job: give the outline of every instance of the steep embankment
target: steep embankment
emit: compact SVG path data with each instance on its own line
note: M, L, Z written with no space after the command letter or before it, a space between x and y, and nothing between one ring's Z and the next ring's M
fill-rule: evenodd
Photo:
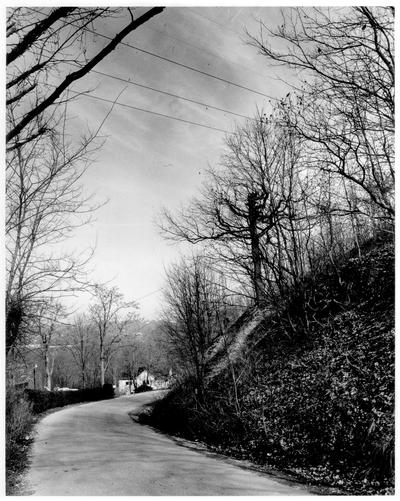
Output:
M383 239L365 244L361 256L355 251L339 265L325 271L305 284L301 293L309 298L307 306L300 310L294 293L285 310L296 329L290 334L282 315L250 310L227 332L224 342L213 348L207 390L204 401L196 401L191 381L186 381L155 407L151 422L172 433L204 441L216 449L296 473L310 481L335 485L354 493L390 492L393 484L394 438L394 247L393 242Z

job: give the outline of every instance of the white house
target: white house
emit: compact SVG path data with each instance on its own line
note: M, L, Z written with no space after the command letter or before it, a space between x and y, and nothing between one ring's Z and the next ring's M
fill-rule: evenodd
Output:
M173 378L172 374L172 370L169 371L169 375L157 377L151 374L146 368L139 373L135 379L123 379L119 380L118 385L118 390L119 394L130 394L134 393L135 389L145 384L149 386L153 389L166 389L170 387Z
M122 395L123 394L129 394L133 393L134 389L134 387L133 380L132 380L123 379L118 381L118 394Z

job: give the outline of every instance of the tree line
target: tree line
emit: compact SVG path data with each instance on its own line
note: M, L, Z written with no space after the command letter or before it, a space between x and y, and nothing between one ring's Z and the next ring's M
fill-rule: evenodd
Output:
M136 303L126 301L117 287L94 285L92 293L92 300L86 312L78 313L73 316L57 301L48 302L37 315L30 334L29 344L20 347L24 362L23 372L26 378L16 382L25 382L27 375L34 388L52 390L56 387L89 388L102 386L106 383L117 384L119 379L135 380L140 371L146 369L157 375L166 376L172 367L173 357L168 355L168 342L162 338L160 322L149 322L141 317ZM14 370L21 365L19 357L9 357L9 368L10 378L15 377Z

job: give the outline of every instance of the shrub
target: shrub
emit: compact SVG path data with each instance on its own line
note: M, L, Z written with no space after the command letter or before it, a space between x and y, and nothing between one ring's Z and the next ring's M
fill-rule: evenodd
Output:
M113 398L114 396L114 389L112 384L110 383L105 383L102 388L103 390L104 398Z
M143 381L142 385L141 385L135 389L135 393L139 393L143 392L152 391L153 389L152 387L144 382Z
M23 392L11 388L7 388L6 397L6 456L7 460L13 459L16 446L26 441L26 439L30 432L33 421L33 417L30 404L24 397Z
M26 463L27 447L30 441L30 434L33 424L34 418L31 411L31 406L24 397L23 392L16 390L9 386L6 391L6 486L7 494L12 494L17 475L22 470Z
M267 459L266 452L299 464L306 460L312 464L318 464L327 459L334 464L347 463L363 463L365 469L372 468L376 476L390 475L393 461L393 415L394 393L394 338L392 328L392 315L380 318L358 314L353 311L344 313L325 323L325 330L316 332L312 346L306 349L301 347L282 353L271 351L258 366L252 368L258 379L258 385L244 384L240 386L244 417L250 429L259 430L259 434L250 433L247 438L258 456Z
M28 400L32 405L32 411L35 415L41 413L49 409L82 402L94 401L112 398L114 397L114 390L112 385L104 385L103 388L91 388L74 391L70 390L64 391L53 391L35 390L29 389L25 390L25 394Z

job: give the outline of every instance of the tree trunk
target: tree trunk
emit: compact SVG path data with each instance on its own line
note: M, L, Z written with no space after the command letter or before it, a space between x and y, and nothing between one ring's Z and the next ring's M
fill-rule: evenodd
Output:
M257 223L259 220L259 211L257 207L257 193L249 193L248 198L249 224L252 257L253 265L253 274L252 279L255 296L255 302L257 306L263 306L266 302L266 298L264 288L264 284L262 276L262 253L260 247L260 242L257 227Z
M105 361L104 354L102 351L100 358L100 373L101 385L102 387L105 383Z
M105 358L104 347L103 338L101 338L100 343L100 382L102 387L105 383L105 369L106 371L105 364Z
M85 368L83 368L81 374L82 384L82 388L85 389L86 387L86 381Z
M82 338L81 336L80 343L80 350L81 368L81 372L82 388L85 389L86 385L86 355L83 336Z
M45 343L45 356L44 361L46 378L47 382L46 386L49 391L53 390L52 389L52 375L54 367L54 357L52 360L50 357L49 349L49 345Z

